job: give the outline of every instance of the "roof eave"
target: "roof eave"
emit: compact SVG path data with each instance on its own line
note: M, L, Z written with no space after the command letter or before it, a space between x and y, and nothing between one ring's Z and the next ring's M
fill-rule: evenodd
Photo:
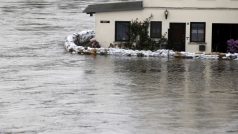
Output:
M83 13L86 13L91 15L92 14L106 12L114 12L123 11L127 11L142 10L143 8L143 1L136 1L134 2L124 2L112 3L100 4L88 5L83 11ZM114 8L114 6L118 6L122 8ZM126 3L126 6L122 6L123 4L125 5Z

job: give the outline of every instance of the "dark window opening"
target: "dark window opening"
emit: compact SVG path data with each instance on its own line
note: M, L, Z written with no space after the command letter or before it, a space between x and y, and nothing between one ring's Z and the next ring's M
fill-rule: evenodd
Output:
M130 22L128 21L118 21L116 22L115 35L115 41L129 41L129 28Z
M190 29L190 42L205 42L205 31L206 23L204 22L191 22Z
M161 38L162 28L162 23L159 21L151 21L150 24L150 37L153 38Z
M212 52L221 52L226 53L227 51L227 41L231 39L238 40L238 24L221 23L213 23L212 26Z

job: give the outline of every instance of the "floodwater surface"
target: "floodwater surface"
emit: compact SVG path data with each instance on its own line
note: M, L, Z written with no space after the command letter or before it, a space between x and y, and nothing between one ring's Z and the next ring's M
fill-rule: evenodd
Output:
M94 18L81 13L86 5L98 2L113 2L113 0L1 0L0 5L0 90L0 133L6 134L17 133L32 134L36 133L45 134L226 134L238 134L238 61L192 60L149 58L102 56L95 57L70 54L63 49L63 42L66 35L82 30L94 28Z

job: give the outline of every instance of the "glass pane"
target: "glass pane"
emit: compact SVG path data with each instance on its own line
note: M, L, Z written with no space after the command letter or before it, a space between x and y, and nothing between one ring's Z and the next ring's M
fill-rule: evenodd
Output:
M192 27L191 32L191 41L198 42L204 42L205 40L204 35L205 37L205 23L191 23L191 29Z
M197 33L192 33L192 38L191 36L192 41L197 41Z
M197 27L199 29L204 29L204 24L198 24Z
M127 22L117 22L116 25L117 23L116 27L116 31L117 29L116 34L116 40L119 41L128 41L129 39L128 33L129 31L129 23Z
M192 29L192 34L196 34L198 32L197 29Z
M151 37L154 38L160 38L161 36L161 22L151 22L151 32L150 30L151 34Z
M204 41L204 34L203 33L201 34L197 34L198 41L202 41L200 42Z
M198 28L198 24L192 24L192 29L197 29Z
M197 33L202 34L204 33L204 30L202 28L200 31L200 28L197 32Z

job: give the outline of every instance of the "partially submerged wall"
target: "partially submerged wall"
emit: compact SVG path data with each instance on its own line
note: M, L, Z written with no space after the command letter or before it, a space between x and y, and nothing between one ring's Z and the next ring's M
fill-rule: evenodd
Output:
M144 7L174 7L178 8L185 7L202 8L238 8L238 0L144 0L143 3L144 3Z
M199 52L199 43L190 43L190 22L206 22L206 33L205 38L206 52L211 52L212 42L212 23L233 23L238 24L238 9L215 9L217 8L211 9L207 9L185 8L175 8L171 7L169 8L144 8L144 10L132 11L113 12L99 13L96 14L96 38L103 47L108 47L110 44L115 42L115 21L128 21L135 20L137 17L139 20L143 20L147 18L152 14L153 16L152 21L162 21L162 34L168 32L170 22L171 23L186 23L186 51L193 52ZM169 13L168 19L165 19L164 12L167 9ZM221 3L221 0L199 0L202 1L217 1ZM186 0L165 0L173 2L177 1L188 1ZM101 21L109 21L109 23L101 23ZM145 2L149 2L151 0L145 0ZM233 0L235 4L238 0ZM157 0L160 1L166 1L164 0ZM156 0L152 0L155 2ZM224 0L222 1L228 1ZM193 1L195 0L190 0Z

